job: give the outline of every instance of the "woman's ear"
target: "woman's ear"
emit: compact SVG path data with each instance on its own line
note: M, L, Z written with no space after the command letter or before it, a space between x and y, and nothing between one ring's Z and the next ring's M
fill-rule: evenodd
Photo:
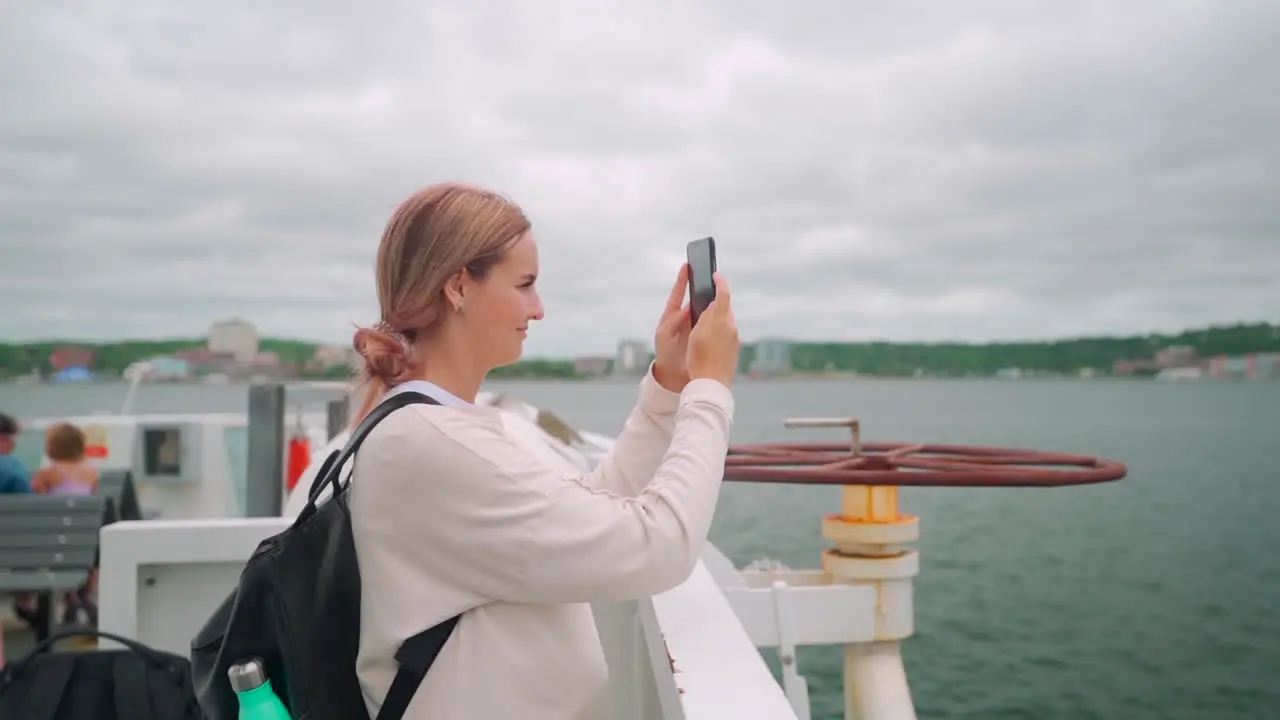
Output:
M456 312L464 305L464 291L466 275L466 270L463 269L453 275L446 283L444 289L445 298L449 305L449 309Z

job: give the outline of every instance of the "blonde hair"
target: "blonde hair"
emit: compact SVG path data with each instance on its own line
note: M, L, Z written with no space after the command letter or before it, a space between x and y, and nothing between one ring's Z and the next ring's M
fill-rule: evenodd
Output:
M354 419L363 418L387 390L420 374L422 367L412 351L413 342L439 324L444 314L446 282L463 269L474 278L483 279L502 258L509 247L530 230L531 224L519 206L495 192L458 183L440 183L420 190L399 205L390 218L382 235L376 259L376 285L382 320L373 326L357 329L352 344L364 361L360 376L364 398Z

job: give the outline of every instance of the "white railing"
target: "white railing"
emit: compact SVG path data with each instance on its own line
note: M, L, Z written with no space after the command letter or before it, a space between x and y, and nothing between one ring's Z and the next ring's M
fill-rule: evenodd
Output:
M910 578L841 584L823 570L783 570L779 571L744 571L744 586L723 588L723 594L755 646L779 648L783 688L800 720L810 720L807 684L800 672L796 650L799 646L839 644L845 645L844 682L847 720L915 720L916 716L901 655L900 641L914 633L913 586Z
M728 718L795 719L797 714L770 672L747 631L703 562L699 562L690 578L681 585L652 599L656 628L665 640L669 656L651 659L654 664L665 663L674 668L674 681L679 689L685 716L691 719ZM646 636L651 656L660 639Z
M844 645L845 720L916 720L899 644L914 633L913 580L919 569L917 552L908 546L918 537L918 520L897 514L897 488L846 488L842 519L823 520L823 535L836 546L823 555L822 570L738 570L711 545L693 574L683 585L653 598L592 607L610 671L613 716L619 720L707 720L712 718L811 719L808 689L797 660L798 646L836 644ZM314 444L313 463L284 507L284 518L163 520L117 523L102 529L99 596L101 628L185 656L192 637L237 582L244 563L262 539L285 529L304 501L303 496L321 460L346 439L340 436ZM778 647L783 681L776 683L756 648ZM510 417L516 435L536 449L541 437ZM578 464L558 454L544 453L547 464L573 472ZM853 421L811 420L797 423L843 424Z
M158 520L113 523L101 530L99 589L99 628L183 656L189 656L191 639L229 592L235 588L246 561L262 540L285 529L293 521L287 517L168 521Z
M610 673L613 717L622 720L707 720L723 718L771 720L792 720L797 717L713 578L700 562L688 582L653 599L593 606ZM244 563L261 540L288 527L290 518L277 518L120 522L102 529L99 626L102 630L134 638L161 650L188 656L190 640L237 582Z

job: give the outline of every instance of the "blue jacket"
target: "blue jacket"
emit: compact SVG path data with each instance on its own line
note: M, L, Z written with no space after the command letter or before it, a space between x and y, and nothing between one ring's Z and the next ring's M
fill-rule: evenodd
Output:
M0 455L0 494L7 493L29 493L33 491L30 485L30 473L19 460L11 455Z

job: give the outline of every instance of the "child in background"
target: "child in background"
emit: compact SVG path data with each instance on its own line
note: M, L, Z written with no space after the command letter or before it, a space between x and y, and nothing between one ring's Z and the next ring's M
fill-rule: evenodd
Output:
M33 476L31 482L32 490L37 493L55 495L85 496L94 494L97 490L100 472L86 461L86 435L80 428L70 423L63 422L50 427L46 435L46 452L51 464L38 470ZM82 610L92 622L96 622L96 591L97 569L94 568L82 588L64 594L64 623L71 623Z

